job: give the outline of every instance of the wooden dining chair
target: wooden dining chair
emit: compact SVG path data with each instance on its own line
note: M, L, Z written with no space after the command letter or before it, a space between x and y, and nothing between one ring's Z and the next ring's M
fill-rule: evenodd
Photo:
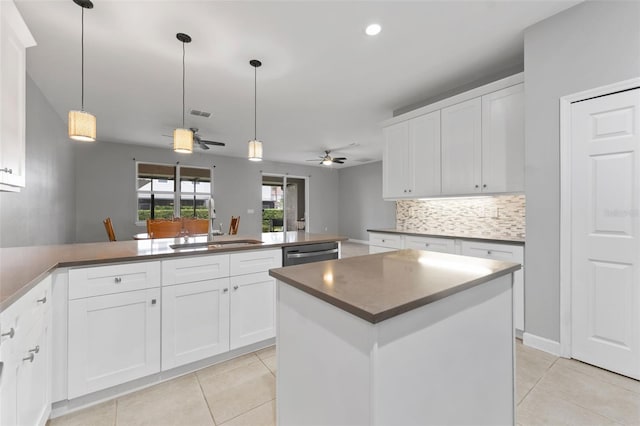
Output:
M110 242L116 241L115 233L113 227L110 217L107 217L103 222L106 231Z
M182 221L176 221L162 220L158 221L154 220L148 220L147 225L148 233L150 238L168 238L179 237L182 229Z
M229 235L236 235L238 231L239 226L240 216L232 216L231 219L229 230Z
M188 235L207 234L209 230L209 220L207 219L183 218L183 228L184 232Z

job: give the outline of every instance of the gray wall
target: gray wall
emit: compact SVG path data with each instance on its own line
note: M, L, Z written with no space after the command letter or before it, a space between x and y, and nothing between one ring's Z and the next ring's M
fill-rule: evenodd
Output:
M75 191L73 143L67 136L66 125L54 111L33 81L27 75L26 84L26 188L18 193L0 192L0 247L8 247L73 243L75 230Z
M396 203L391 201L384 201L382 197L382 162L373 163L340 169L339 174L339 233L353 239L368 240L367 228L395 228L396 212Z
M338 209L336 195L338 184L338 171L333 169L268 162L254 163L242 158L222 157L196 152L191 155L179 155L168 149L102 142L93 144L84 144L76 146L76 233L78 242L106 241L107 237L101 221L108 216L112 219L117 240L131 239L134 233L145 232L145 228L136 226L135 159L146 162L171 163L178 161L183 165L206 166L214 165L214 194L217 216L215 226L222 222L224 233L228 230L231 215L241 215L239 234L261 233L261 172L287 174L295 176L310 176L309 231L336 233L338 229ZM247 209L254 209L254 214L248 214Z
M525 278L526 332L555 341L560 341L560 265L559 260L560 202L559 123L559 97L626 79L640 76L640 2L602 2L584 2L531 27L525 32L525 78L526 196L527 204L526 223Z

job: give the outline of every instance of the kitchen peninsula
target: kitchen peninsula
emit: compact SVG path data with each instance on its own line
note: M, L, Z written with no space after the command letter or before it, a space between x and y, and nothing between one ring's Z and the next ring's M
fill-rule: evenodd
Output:
M321 424L325 425L464 424L514 424L514 347L512 275L521 265L508 262L416 250L390 252L270 270L270 275L277 279L277 348L278 352L277 413L279 425Z

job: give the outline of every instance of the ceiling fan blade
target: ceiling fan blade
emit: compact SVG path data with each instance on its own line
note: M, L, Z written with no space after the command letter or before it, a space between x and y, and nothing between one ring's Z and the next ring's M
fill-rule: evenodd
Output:
M345 157L333 157L333 161L343 161L348 159Z
M334 159L333 162L333 163L340 164L344 164L344 161Z
M172 135L171 135L162 134L161 136L166 137L174 138L173 137Z
M201 142L198 142L198 144L201 148L201 149L205 150L209 150L210 148L205 144Z
M222 142L206 140L202 140L201 138L200 142L201 144L205 144L219 146L226 146L226 144Z

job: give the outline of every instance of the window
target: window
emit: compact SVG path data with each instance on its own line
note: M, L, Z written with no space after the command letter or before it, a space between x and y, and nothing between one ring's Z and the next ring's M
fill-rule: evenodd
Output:
M176 217L187 217L208 218L208 211L205 202L212 196L212 172L210 168L202 168L187 166L144 163L137 163L136 179L137 203L137 221L142 222L148 219L170 219Z

